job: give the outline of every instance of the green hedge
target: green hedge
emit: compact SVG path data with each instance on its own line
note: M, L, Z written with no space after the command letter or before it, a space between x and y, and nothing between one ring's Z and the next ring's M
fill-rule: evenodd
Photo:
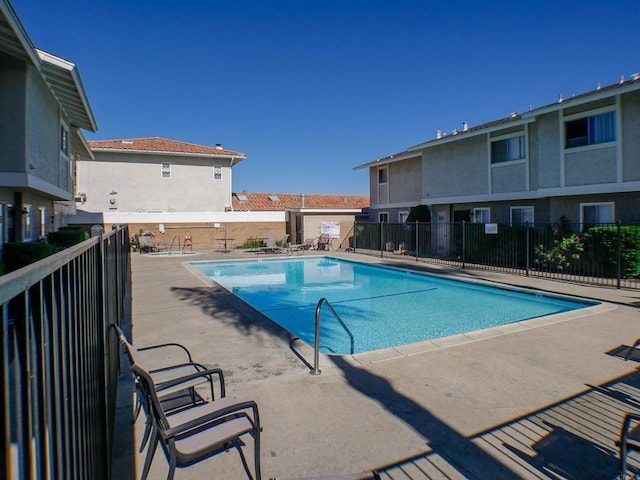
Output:
M589 229L585 241L591 257L602 268L602 274L606 277L613 278L617 277L617 253L618 227L614 226L607 226L605 227L593 227ZM620 226L620 259L621 268L620 270L622 278L634 278L640 276L640 226Z
M57 231L49 233L47 236L47 242L59 250L72 246L88 239L90 236L89 232L83 230L75 227L63 227Z
M14 271L55 253L55 247L46 243L41 243L30 242L26 243L7 243L3 246L2 253L2 259L4 263L5 273Z

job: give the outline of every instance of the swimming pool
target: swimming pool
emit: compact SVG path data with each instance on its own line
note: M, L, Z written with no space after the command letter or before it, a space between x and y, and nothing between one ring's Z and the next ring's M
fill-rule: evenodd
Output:
M352 353L350 339L344 328L324 309L321 316L320 351L329 354L359 353L468 332L587 307L597 303L537 294L453 280L407 270L371 265L328 257L307 257L303 258L227 262L197 262L191 263L201 272L310 345L314 343L315 308L321 298L326 298L354 336L354 349Z

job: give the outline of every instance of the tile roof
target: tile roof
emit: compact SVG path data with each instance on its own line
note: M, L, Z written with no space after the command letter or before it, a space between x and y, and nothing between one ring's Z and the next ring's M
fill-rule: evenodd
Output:
M232 200L233 210L238 211L280 211L288 209L363 209L369 207L369 196L363 195L326 195L304 194L304 207L302 206L303 194L290 194L256 193L238 192L232 194Z
M246 154L240 152L223 149L222 147L214 147L204 146L167 139L156 137L150 138L124 139L93 141L87 142L92 150L116 150L121 151L126 150L142 152L151 152L174 153L200 155L229 156L246 158Z

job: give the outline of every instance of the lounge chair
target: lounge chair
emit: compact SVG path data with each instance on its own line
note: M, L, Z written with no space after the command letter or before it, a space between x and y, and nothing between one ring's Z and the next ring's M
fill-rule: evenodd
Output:
M627 473L628 455L630 451L640 451L640 414L630 413L625 415L622 426L619 441L616 442L619 448L620 476L619 478L623 479L627 479Z
M329 250L332 245L331 244L331 240L332 240L329 235L325 234L321 234L318 238L317 244L316 245L316 249L319 250Z
M282 246L278 246L275 240L275 236L272 234L266 234L263 238L263 245L254 253L282 253L287 252L286 244L288 244L289 234L286 234L282 242Z
M253 479L242 450L244 443L242 439L246 434L254 438L254 472L256 480L261 480L260 463L260 424L257 404L252 401L237 402L235 399L227 397L173 413L167 413L158 395L158 388L149 372L134 363L132 369L139 382L141 394L147 398L152 418L152 433L141 479L146 480L158 443L161 445L169 464L168 480L172 480L177 467L187 467L233 448L237 448L244 469L249 479ZM177 379L168 384L176 384L181 380Z

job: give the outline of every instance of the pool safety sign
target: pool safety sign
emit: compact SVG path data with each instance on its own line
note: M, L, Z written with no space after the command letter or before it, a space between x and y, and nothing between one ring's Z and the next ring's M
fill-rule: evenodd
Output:
M340 238L340 222L334 221L328 221L326 222L321 222L321 234L327 235L331 238L335 239Z
M496 223L488 223L486 224L485 225L485 234L497 234L498 232L498 224Z

